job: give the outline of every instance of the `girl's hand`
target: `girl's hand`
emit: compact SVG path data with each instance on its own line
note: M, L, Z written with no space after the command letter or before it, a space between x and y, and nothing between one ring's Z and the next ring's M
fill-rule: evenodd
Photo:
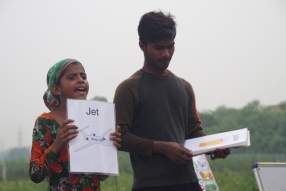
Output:
M120 143L121 141L121 129L119 125L118 127L117 125L116 130L117 131L110 133L110 140L114 142L113 143L117 149L121 147Z
M56 138L55 142L53 143L52 150L56 156L57 155L58 155L67 144L68 142L76 137L77 137L79 130L78 132L78 127L74 125L69 125L67 124L75 121L73 120L69 119L64 121L63 122L60 127Z

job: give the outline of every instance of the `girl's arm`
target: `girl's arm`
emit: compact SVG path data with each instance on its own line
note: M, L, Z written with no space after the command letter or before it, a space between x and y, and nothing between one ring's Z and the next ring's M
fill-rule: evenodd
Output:
M42 115L42 116L38 118L35 124L35 127L33 131L33 140L29 170L29 174L32 181L37 183L42 181L51 173L61 173L63 169L62 163L67 161L67 142L77 136L78 132L76 126L72 125L66 125L74 120L65 120L61 125L57 134L56 129L56 125L59 125L55 121L50 119L48 114L47 116ZM52 139L56 137L55 141Z
M49 168L50 164L55 164L57 160L57 156L52 152L52 135L49 130L49 126L54 128L56 127L51 124L47 124L48 121L45 117L44 119L41 115L36 121L35 126L33 130L33 139L29 169L29 174L30 178L33 182L38 183L42 181L48 176L49 172Z
M69 125L69 123L74 122L74 120L68 119L69 120L64 120L61 124L61 125L57 134L57 136L53 144L52 150L55 155L58 155L66 146L70 140L74 139L78 134L79 133L78 128L77 126L73 125Z

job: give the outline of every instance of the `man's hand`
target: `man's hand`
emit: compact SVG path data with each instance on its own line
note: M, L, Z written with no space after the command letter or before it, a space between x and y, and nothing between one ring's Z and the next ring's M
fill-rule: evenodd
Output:
M114 141L113 142L113 143L117 149L121 147L120 142L121 144L121 129L119 125L118 127L117 125L116 130L117 131L110 133L110 140Z
M164 154L174 162L177 164L183 165L184 164L190 163L192 159L192 152L184 147L184 146L178 143L172 142L168 142L154 141L153 152L158 153Z
M222 149L217 148L216 150L212 151L213 158L212 159L212 160L221 158L224 159L230 154L230 150L228 148Z

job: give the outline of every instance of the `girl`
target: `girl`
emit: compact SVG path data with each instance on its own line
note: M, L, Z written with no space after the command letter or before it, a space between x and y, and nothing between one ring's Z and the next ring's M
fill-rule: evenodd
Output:
M88 93L89 87L85 71L81 63L73 59L64 59L50 68L47 75L47 81L48 89L45 93L43 98L46 106L50 109L50 113L44 113L37 118L33 132L33 140L29 170L30 177L33 182L38 183L42 181L47 177L47 190L51 190L56 191L60 190L87 191L100 191L100 181L105 180L107 176L77 174L69 174L68 169L68 156L67 143L78 135L78 126L68 124L74 121L70 119L66 119L66 98L86 99ZM110 139L118 149L120 146L121 135L119 126L117 126L116 131L110 134L111 135Z

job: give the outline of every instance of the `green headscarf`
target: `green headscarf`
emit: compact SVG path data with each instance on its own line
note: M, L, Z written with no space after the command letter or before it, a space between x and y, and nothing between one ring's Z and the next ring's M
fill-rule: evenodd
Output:
M74 63L80 63L80 62L74 59L72 59L68 58L60 61L53 65L49 70L47 76L47 84L48 88L43 97L45 104L48 108L49 110L53 110L54 109L60 105L60 100L58 96L54 95L51 89L51 88L53 84L57 84L61 77L64 71L69 64Z

